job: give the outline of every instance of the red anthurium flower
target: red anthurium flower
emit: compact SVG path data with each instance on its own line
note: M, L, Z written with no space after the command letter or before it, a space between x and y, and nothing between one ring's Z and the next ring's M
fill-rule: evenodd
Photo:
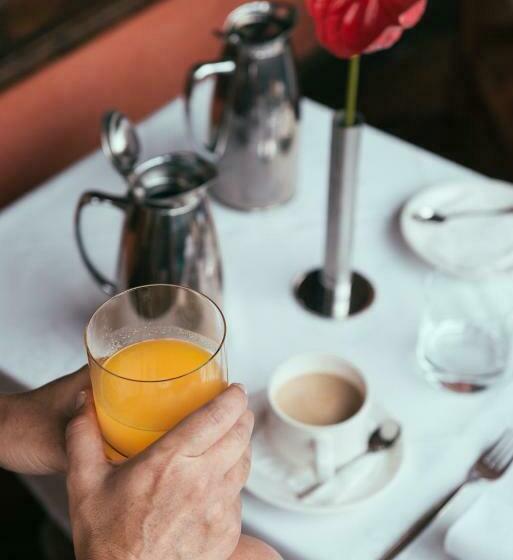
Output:
M388 48L397 42L405 29L412 27L419 21L425 11L427 0L306 0L309 11L315 22L317 34L321 44L335 55L341 58L349 58L358 55Z

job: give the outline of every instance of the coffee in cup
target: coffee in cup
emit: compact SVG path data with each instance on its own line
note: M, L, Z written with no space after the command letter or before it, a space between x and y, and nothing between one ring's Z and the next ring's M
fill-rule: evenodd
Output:
M359 370L347 361L333 355L316 353L297 356L290 359L277 369L271 379L268 389L269 410L266 425L266 436L276 454L295 467L313 469L319 483L334 475L337 467L364 450L366 445L370 421L370 401L366 382Z
M275 397L275 403L282 412L291 418L299 422L310 425L323 426L337 424L348 419L356 414L364 403L363 395L355 385L341 376L326 372L312 372L290 379L278 388Z

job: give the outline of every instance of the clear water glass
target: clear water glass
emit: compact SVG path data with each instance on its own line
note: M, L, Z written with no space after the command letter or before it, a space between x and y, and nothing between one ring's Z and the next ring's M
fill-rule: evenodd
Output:
M513 299L512 280L504 277L475 280L467 280L435 273L426 282L425 307L418 336L417 353L422 372L428 381L452 391L469 393L485 389L508 378L511 341L510 314Z

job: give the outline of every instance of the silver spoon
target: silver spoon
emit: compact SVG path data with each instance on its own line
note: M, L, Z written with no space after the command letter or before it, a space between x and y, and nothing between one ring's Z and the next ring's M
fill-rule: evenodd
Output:
M371 434L369 438L366 450L349 461L336 469L334 476L338 475L344 469L368 454L377 452L391 448L399 439L401 434L401 427L395 420L386 420L376 428ZM315 484L302 491L297 494L297 498L301 500L309 496L325 485L329 483L331 479L329 480Z
M446 214L441 213L430 207L422 207L413 214L412 218L420 222L441 223L454 219L469 217L489 216L513 213L513 206L493 209L470 210L462 211L457 211Z
M114 167L123 177L127 182L130 189L134 189L137 184L137 177L134 170L140 155L140 143L135 128L132 123L123 113L114 110L106 112L102 118L101 133L101 142L103 153L110 161Z

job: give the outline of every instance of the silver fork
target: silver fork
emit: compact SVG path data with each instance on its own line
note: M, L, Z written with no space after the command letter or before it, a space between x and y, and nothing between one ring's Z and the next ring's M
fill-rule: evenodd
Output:
M477 460L471 468L465 480L438 502L436 503L413 524L397 542L379 560L391 560L404 550L408 545L420 535L462 488L468 484L484 479L492 481L501 477L505 472L513 461L513 430L508 429L494 445L486 450Z

